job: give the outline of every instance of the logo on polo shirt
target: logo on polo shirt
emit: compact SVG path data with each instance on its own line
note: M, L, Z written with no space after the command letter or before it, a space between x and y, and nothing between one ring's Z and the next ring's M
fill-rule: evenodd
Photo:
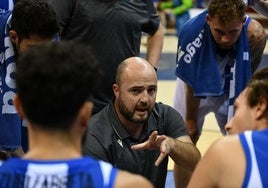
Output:
M123 147L122 140L118 139L117 142L123 149Z

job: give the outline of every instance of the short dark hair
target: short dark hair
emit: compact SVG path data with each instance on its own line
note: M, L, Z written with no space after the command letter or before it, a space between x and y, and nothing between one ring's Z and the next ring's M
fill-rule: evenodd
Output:
M249 88L248 92L247 93L247 101L249 106L252 107L256 106L259 102L263 101L267 101L265 102L268 103L268 67L264 67L253 74L251 78L247 87ZM268 107L266 107L265 115L267 119L268 117Z
M15 30L20 40L24 38L29 38L31 34L32 35L36 35L41 38L51 38L56 35L55 34L59 32L60 29L58 21L55 10L54 9L47 1L48 0L20 0L20 1L16 3L12 12L11 23L11 29Z
M224 25L225 25L231 22L234 18L238 18L242 21L245 15L246 10L247 8L243 0L210 0L210 2L208 8L208 13L211 18L213 18L218 17L221 24Z
M22 105L25 114L30 121L46 129L58 130L63 129L68 129L68 127L75 119L81 107L89 98L92 94L93 90L100 75L100 68L91 51L90 47L75 43L70 41L71 42L51 42L31 47L27 50L19 57L15 74L17 93Z

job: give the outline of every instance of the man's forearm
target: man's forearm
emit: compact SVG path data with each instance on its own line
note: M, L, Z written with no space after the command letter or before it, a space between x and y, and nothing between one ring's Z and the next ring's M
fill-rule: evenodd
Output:
M176 188L185 187L186 187L190 179L192 173L201 157L201 155L199 151L191 142L190 138L188 136L186 137L181 137L176 140L172 138L169 138L174 141L174 145L171 145L171 151L169 154L170 158L171 157L175 164L174 165L174 179L176 187Z
M251 68L251 72L254 73L258 67L261 61L263 54L264 49L266 44L266 34L264 29L262 25L257 21L253 19L252 19L249 25L248 30L248 34L250 46L250 54Z
M168 138L173 140L169 142L173 142L175 143L171 144L171 150L169 154L170 157L172 158L176 165L177 165L191 172L192 171L193 171L199 160L200 160L201 156L199 151L194 144L191 143L190 139L187 135L187 137L189 140L186 142L176 139L170 138Z
M188 120L197 121L197 116L199 107L200 99L199 99L195 97L194 98L193 90L192 88L186 85L185 88L186 86L186 121Z
M154 35L148 35L147 42L147 61L153 65L153 66L157 68L161 53L162 53L163 44L164 36L162 25L160 23L159 28Z
M197 121L198 117L198 113L200 101L201 100L195 97L194 98L193 89L188 86L186 86L186 116L185 121L188 131L193 143L194 143L195 145L199 138L199 133Z
M169 138L174 141L174 146L172 143L171 146L171 150L169 154L170 158L171 157L175 164L174 165L174 179L176 187L176 188L185 187L186 187L190 179L192 173L201 157L201 155L199 151L191 142L189 137L185 137L181 137L177 139Z

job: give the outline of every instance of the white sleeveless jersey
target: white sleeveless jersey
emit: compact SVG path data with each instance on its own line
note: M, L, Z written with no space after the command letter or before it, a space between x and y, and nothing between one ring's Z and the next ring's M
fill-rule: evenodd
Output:
M247 131L239 135L240 140L244 151L246 156L246 171L243 183L243 188L264 188L268 187L268 153L267 145L268 141L268 128L267 130L257 131Z

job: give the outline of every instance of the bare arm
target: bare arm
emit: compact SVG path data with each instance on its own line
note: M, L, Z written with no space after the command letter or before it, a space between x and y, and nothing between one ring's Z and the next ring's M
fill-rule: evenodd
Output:
M200 188L215 187L219 187L217 182L220 177L219 175L220 169L224 167L222 166L221 168L221 160L223 156L222 156L221 152L216 150L215 147L215 142L208 150L205 154L203 158L201 159L193 173L189 183L188 188Z
M185 136L177 138L176 143L178 140L178 144L175 144L174 148L173 149L170 153L169 155L174 161L175 162L174 167L174 179L176 187L176 188L185 187L189 182L191 176L197 164L201 157L199 150L194 146L189 136Z
M244 178L245 172L245 156L240 143L237 135L233 136L226 136L213 143L209 148L205 154L196 167L189 183L188 188L197 188L218 187L242 187L242 183Z
M257 69L261 61L263 54L264 49L266 44L266 35L265 31L263 27L259 22L254 19L252 19L248 27L248 35L250 46L250 54L251 60L250 58L251 63L251 67L252 73Z
M115 186L113 187L118 188L136 188L140 187L145 188L153 188L153 185L145 178L139 175L134 174L124 171L119 171L116 179Z
M154 35L149 35L148 33L147 42L147 61L153 65L153 66L157 68L158 66L159 61L163 46L164 35L162 26L163 25L159 24L159 28L158 29Z
M200 159L201 156L199 151L194 145L191 140L189 136L183 136L176 139L170 138L172 137L167 137L167 142L170 148L169 156L172 158L176 165L177 166L179 166L187 170L192 171L193 171L197 163Z
M196 144L197 141L199 137L198 131L197 120L198 111L199 107L200 99L194 97L193 89L190 87L186 85L186 115L185 122L189 132L189 134L194 144Z

